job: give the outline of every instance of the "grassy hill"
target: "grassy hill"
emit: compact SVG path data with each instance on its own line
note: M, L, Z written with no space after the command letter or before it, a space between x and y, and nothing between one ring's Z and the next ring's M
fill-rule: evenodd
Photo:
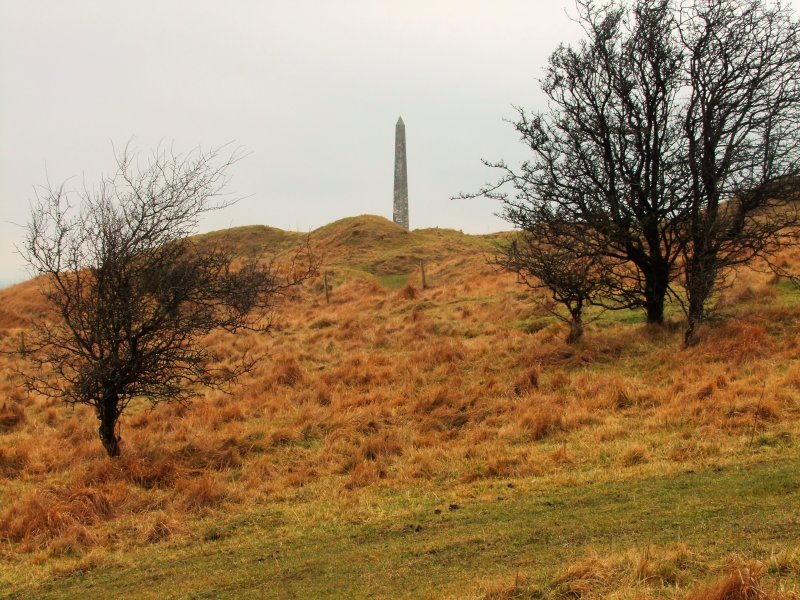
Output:
M407 231L377 216L339 220L310 234L334 285L329 305L317 280L295 302L282 306L274 334L212 334L207 341L224 356L247 349L266 355L260 366L227 395L209 391L189 406L137 404L122 419L123 456L116 461L104 457L91 412L22 393L12 359L3 359L0 386L0 596L50 598L128 596L147 598L686 598L722 598L791 597L800 584L800 292L756 272L743 272L721 300L721 316L701 332L696 347L680 350L681 327L648 328L637 313L604 313L589 329L577 347L564 344L565 331L512 276L498 273L486 262L494 238L437 229ZM204 235L201 239L232 244L244 254L280 255L305 242L306 235L253 225ZM33 281L0 291L0 344L11 348L31 317L43 310ZM430 288L420 289L419 260L424 260ZM787 254L787 264L800 265L799 256Z
M401 287L412 274L419 273L421 261L436 269L435 277L449 277L467 260L491 253L495 236L472 236L453 230L436 228L408 231L382 217L364 215L339 220L309 233L288 232L265 226L246 226L210 233L198 237L202 241L230 243L244 254L273 256L293 250L308 240L322 260L324 269L334 273L339 281L358 275L376 280L382 284L393 288Z

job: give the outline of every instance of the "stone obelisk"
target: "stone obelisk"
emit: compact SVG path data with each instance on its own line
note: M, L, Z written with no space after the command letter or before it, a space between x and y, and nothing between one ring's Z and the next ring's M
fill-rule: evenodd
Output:
M401 116L396 123L395 148L394 194L393 211L393 221L408 230L409 226L408 203L408 190L407 169L406 150L405 127Z

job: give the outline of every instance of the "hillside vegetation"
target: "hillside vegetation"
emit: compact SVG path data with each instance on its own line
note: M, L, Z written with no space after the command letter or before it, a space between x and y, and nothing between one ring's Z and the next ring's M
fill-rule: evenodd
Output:
M263 352L267 358L227 394L209 391L189 405L133 405L121 422L122 457L109 460L97 440L96 419L90 411L23 393L13 359L3 359L0 387L0 597L277 598L796 598L800 579L800 294L788 282L745 270L719 300L720 311L691 348L682 349L678 307L666 327L647 327L641 314L629 311L598 313L580 345L566 345L564 328L513 275L499 273L487 262L494 238L441 229L407 231L379 217L364 216L335 222L309 234L330 278L330 304L326 303L321 277L280 308L273 334L212 334L206 342L217 350L220 363L245 350ZM23 341L27 322L47 315L34 280L0 291L0 343L8 350ZM244 255L278 255L304 242L307 236L260 225L205 234L201 240L234 245ZM800 254L785 254L784 265L800 267ZM428 288L421 289L420 261L424 261Z

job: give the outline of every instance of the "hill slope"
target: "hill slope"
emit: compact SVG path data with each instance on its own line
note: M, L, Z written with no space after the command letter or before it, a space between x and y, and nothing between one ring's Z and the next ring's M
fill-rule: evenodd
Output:
M755 273L743 273L724 299L722 318L704 331L697 346L680 351L680 328L648 328L637 313L606 313L590 327L582 345L566 346L563 328L510 276L496 273L484 260L492 239L445 230L405 231L376 216L339 221L311 233L337 283L327 305L319 282L312 282L296 302L282 306L277 330L270 336L214 334L206 341L224 355L245 350L265 353L263 362L228 395L210 391L190 405L132 406L122 421L123 457L107 460L97 439L94 414L22 393L11 359L0 370L0 521L3 594L21 597L88 597L122 593L138 597L289 597L678 598L735 568L762 578L760 585L772 590L800 585L800 357L800 295L789 286ZM0 292L0 343L12 347L29 315L42 308L33 281ZM288 252L306 236L263 227L247 227L206 235L236 245L243 254ZM432 287L419 289L418 260L425 260Z
M364 215L342 219L306 234L286 231L264 226L247 226L205 234L198 239L213 242L226 242L244 254L273 256L288 252L308 241L318 256L322 259L324 268L338 274L340 279L357 274L373 277L386 284L393 285L419 270L421 261L434 268L438 276L446 277L466 260L482 256L492 251L493 243L499 236L481 236L467 235L454 230L434 228L408 231L382 217Z

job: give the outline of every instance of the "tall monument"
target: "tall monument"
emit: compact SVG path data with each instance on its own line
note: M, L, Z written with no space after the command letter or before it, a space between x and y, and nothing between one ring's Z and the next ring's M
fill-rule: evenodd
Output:
M409 226L408 203L408 187L407 172L405 127L401 116L396 123L395 148L394 194L393 211L393 221L408 230Z

